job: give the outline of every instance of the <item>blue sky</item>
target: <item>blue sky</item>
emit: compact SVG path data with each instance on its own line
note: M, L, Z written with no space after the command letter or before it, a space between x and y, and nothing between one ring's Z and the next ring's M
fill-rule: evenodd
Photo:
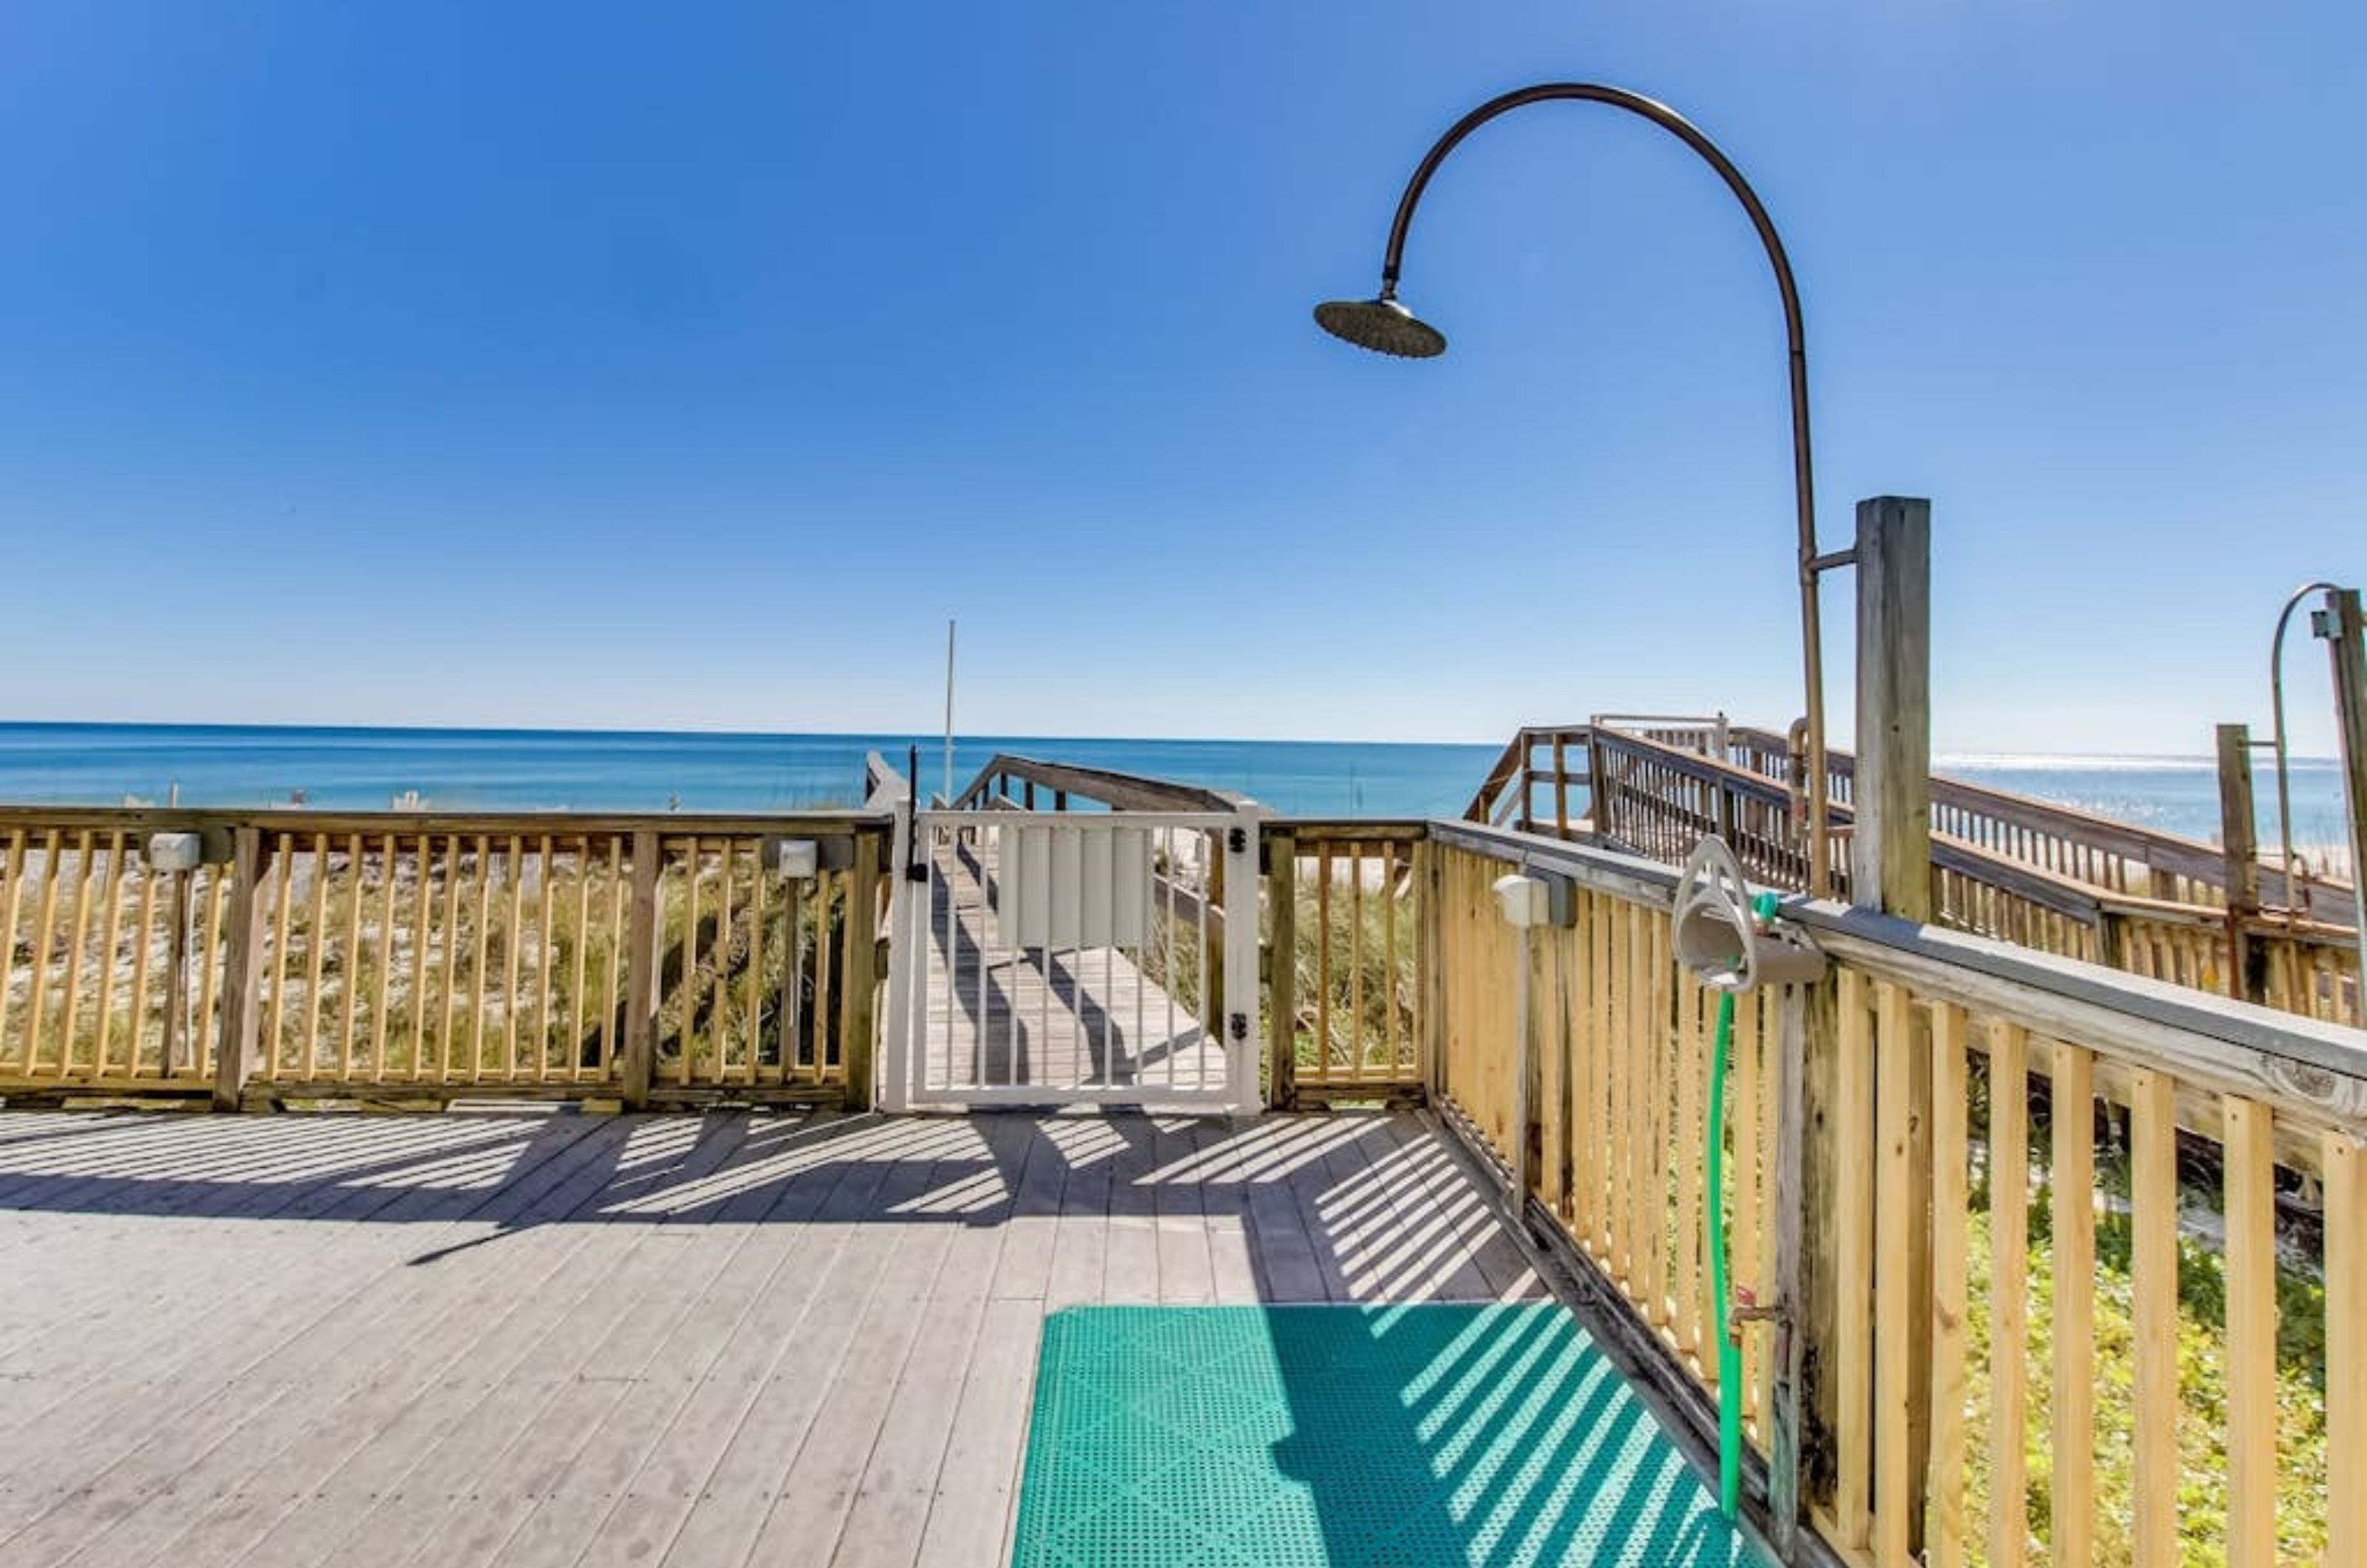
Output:
M1709 172L1654 129L1590 105L1536 107L1475 137L1439 177L1412 235L1405 293L1456 345L1423 366L1358 355L1315 332L1313 301L1372 289L1389 209L1419 153L1466 107L1527 80L1590 76L1664 96L1730 147L1784 228L1806 295L1825 536L1845 543L1854 498L1891 491L1935 501L1938 739L1944 749L2204 750L2214 719L2265 719L2264 640L2283 590L2308 576L2367 577L2367 230L2357 6L1832 0L1748 5L1108 4L844 6L14 2L0 21L0 528L11 544L6 716L885 730L934 722L946 615L963 621L964 727L974 731L1485 739L1603 707L1797 711L1780 318L1750 230ZM2295 639L2297 735L2324 750L2322 656ZM1828 584L1835 710L1848 714L1850 587Z

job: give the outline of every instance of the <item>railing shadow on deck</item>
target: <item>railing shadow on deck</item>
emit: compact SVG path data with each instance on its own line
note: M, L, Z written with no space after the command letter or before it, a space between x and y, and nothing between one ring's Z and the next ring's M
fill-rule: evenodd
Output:
M1254 1299L1267 1304L1294 1431L1275 1445L1274 1463L1303 1484L1333 1561L1349 1561L1391 1529L1462 1543L1474 1557L1517 1543L1551 1561L1581 1538L1650 1546L1668 1563L1738 1562L1738 1538L1681 1501L1698 1493L1666 1444L1641 1465L1607 1462L1637 1448L1650 1417L1599 1345L1519 1313L1476 1332L1471 1316L1401 1311L1402 1303L1543 1295L1524 1255L1502 1229L1497 1198L1442 1132L1404 1114L1240 1122L1121 1113L1093 1117L1011 1112L927 1119L738 1111L643 1119L491 1111L435 1118L200 1119L148 1115L32 1116L0 1125L0 1214L40 1213L362 1226L463 1224L400 1261L428 1269L536 1228L586 1225L997 1225L1057 1217L1162 1233L1177 1212L1238 1226ZM1289 1303L1365 1303L1365 1330L1391 1350L1392 1396L1342 1404L1317 1364L1290 1349ZM1376 1495L1376 1477L1430 1477L1421 1494ZM1157 1281L1112 1277L1111 1295L1155 1295ZM1617 1489L1575 1485L1573 1478L1617 1473Z
M1353 1300L1493 1295L1484 1277L1455 1268L1484 1244L1501 1270L1519 1268L1511 1241L1495 1236L1492 1201L1435 1134L1412 1135L1413 1122L1376 1114L1238 1122L1120 1111L1088 1117L1022 1111L920 1118L731 1109L697 1115L591 1116L558 1111L480 1111L436 1117L308 1116L228 1119L135 1112L23 1114L0 1123L0 1212L380 1224L480 1223L515 1229L529 1224L851 1223L1001 1224L1018 1218L1151 1216L1170 1199L1195 1213L1237 1214L1255 1232L1251 1261L1271 1269L1274 1299L1299 1299L1311 1292L1288 1235L1330 1256L1312 1264ZM1070 1188L1082 1180L1108 1188L1083 1208Z
M1461 1314L1384 1311L1365 1314L1367 1331L1404 1368L1393 1398L1340 1402L1313 1359L1284 1353L1279 1359L1295 1430L1274 1447L1277 1466L1308 1488L1330 1562L1405 1562L1410 1542L1449 1561L1593 1562L1607 1558L1689 1568L1759 1562L1740 1530L1716 1514L1680 1450L1648 1431L1655 1419L1601 1345L1539 1314L1478 1321ZM1286 1347L1293 1330L1286 1308L1269 1310L1271 1340Z

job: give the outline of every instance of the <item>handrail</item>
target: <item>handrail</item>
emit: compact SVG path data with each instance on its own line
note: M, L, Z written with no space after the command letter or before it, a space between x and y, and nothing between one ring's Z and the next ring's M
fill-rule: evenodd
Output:
M1464 814L1467 820L1494 820L1499 796L1507 785L1529 771L1529 731L1525 728L1516 732L1487 775L1483 779Z
M1533 763L1535 748L1559 742L1566 756L1574 751L1581 760L1587 756L1591 727L1582 724L1560 726L1525 726L1517 731L1465 809L1466 820L1503 822L1514 803L1525 805L1532 785L1559 776L1564 784L1591 784L1588 774L1555 775L1539 773Z
M1073 794L1118 810L1150 810L1233 812L1256 803L1238 793L1112 770L1000 752L988 761L951 803L956 809L971 808L986 796L1006 793L995 787L999 781L1016 780L1026 785L1051 789L1061 803Z
M487 1093L612 1097L628 1105L723 1093L865 1100L875 1017L878 916L891 817L882 813L618 814L0 807L0 1086L7 1094L205 1093L224 1108L247 1099L355 1095L436 1100Z
M2149 1540L2164 1562L2200 1545L2265 1561L2288 1522L2308 1536L2358 1513L2346 1480L2367 1463L2367 1385L2351 1357L2367 1305L2367 1033L2169 983L2191 960L2135 974L1797 894L1777 897L1775 919L1812 940L1829 964L1821 979L1731 999L1710 1066L1710 994L1682 964L1670 903L1683 874L1662 862L1467 822L1433 822L1423 951L1440 974L1429 1088L1446 1125L1506 1181L1530 1234L1580 1277L1597 1310L1589 1325L1622 1348L1697 1436L1718 1429L1720 1399L1735 1400L1765 1470L1745 1503L1776 1539L1803 1519L1839 1559L1903 1568L1925 1559L1962 1561L1985 1529L2009 1551L2025 1536L2025 1499L2046 1498L2057 1551L2084 1562L2104 1538ZM1572 884L1569 918L1517 938L1491 907L1488 887L1513 868ZM2179 1444L2195 1413L2183 1370L2190 1330L2219 1350L2231 1415L2205 1454ZM1776 1335L1742 1325L1700 1251L1705 1216L1727 1214L1731 1268ZM2327 1348L2280 1342L2281 1288L2295 1278L2323 1282ZM2099 1382L2133 1407L2137 1436L2127 1466L2100 1465ZM1696 1154L1709 1097L1730 1107L1727 1181L1710 1184ZM2198 1209L2210 1214L2219 1276L2197 1293L2179 1265ZM1743 1363L1710 1386L1707 1351L1735 1323ZM2298 1434L2275 1411L2294 1386L2320 1415ZM2183 1502L2180 1478L2199 1473L2225 1512ZM1515 989L1543 942L1554 984ZM2320 1212L2318 1225L2288 1224L2288 1193ZM2051 1309L2053 1334L2033 1343L2027 1325ZM2287 1489L2287 1467L2329 1479ZM2039 1201L2052 1204L2052 1228L2028 1224ZM2128 1331L2102 1334L2106 1302ZM1991 1332L1974 1328L1986 1294Z
M2225 852L2216 844L2133 824L2075 807L1936 773L1931 778L1932 805L1995 818L2003 825L2070 840L2098 852L2114 855L2224 891L2226 878ZM2342 923L2356 892L2342 883L2312 878L2316 909L2332 923ZM1782 754L1785 739L1770 731L1738 724L1729 733L1735 745ZM1838 792L1845 795L1854 774L1854 756L1845 750L1829 751L1829 762Z
M600 837L653 831L665 836L781 834L806 831L834 835L880 824L888 814L866 808L840 808L777 813L671 811L632 812L409 810L358 810L278 807L253 809L214 807L42 806L0 805L0 831L51 828L137 832L229 830L243 828L305 835L395 832L399 834Z
M1924 925L1784 889L1770 889L1779 895L1779 915L1902 975L1928 984L1942 967L2012 987L2027 999L2041 995L2086 1009L2101 1009L2340 1077L2335 1085L2306 1078L2282 1086L2289 1096L2322 1115L2337 1111L2351 1125L2367 1130L2367 1038L2359 1031L2191 988L2173 985L1932 924ZM1568 874L1584 886L1631 901L1664 905L1673 897L1682 874L1677 868L1643 856L1465 822L1433 821L1433 840L1538 869ZM2193 1065L2183 1054L2164 1063L2190 1072ZM2248 1074L2248 1092L2261 1092L2262 1085Z
M911 799L911 782L876 749L866 754L865 772L865 807L869 810L890 809L897 804Z
M1951 872L2090 928L2102 937L2109 917L2130 918L2203 930L2225 931L2229 917L2225 908L2118 892L1957 837L1936 831L1931 836L1931 859L1935 871ZM1638 737L1604 730L1596 739L1605 752L1639 757L1667 771L1773 809L1788 809L1793 800L1787 788L1747 769ZM2343 942L2342 928L2314 922L2294 922L2280 915L2271 919L2247 914L2238 924L2247 934L2271 934L2305 943ZM1837 800L1830 806L1836 828L1845 830L1853 821L1853 808ZM1596 822L1597 835L1617 848L1615 812L1604 814L1613 819ZM1953 912L1942 908L1938 918L1948 919ZM1714 830L1717 824L1703 823L1703 831ZM1615 780L1603 783L1615 791Z

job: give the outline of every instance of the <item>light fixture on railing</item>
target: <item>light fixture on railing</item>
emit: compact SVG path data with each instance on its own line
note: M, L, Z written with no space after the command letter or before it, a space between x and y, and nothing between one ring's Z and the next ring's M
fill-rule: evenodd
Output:
M1429 358L1444 354L1445 334L1413 314L1397 297L1402 254L1411 218L1428 184L1445 156L1480 125L1533 103L1558 100L1594 101L1637 115L1676 135L1716 170L1748 213L1768 255L1782 300L1787 339L1806 695L1806 755L1809 892L1821 896L1829 890L1831 871L1818 582L1822 571L1852 561L1851 551L1819 554L1816 539L1804 325L1799 296L1788 256L1764 206L1731 160L1707 136L1667 106L1625 89L1593 84L1552 82L1509 92L1478 107L1455 124L1421 160L1403 193L1390 229L1377 296L1369 299L1331 301L1315 307L1315 318L1325 332L1359 347L1397 357Z

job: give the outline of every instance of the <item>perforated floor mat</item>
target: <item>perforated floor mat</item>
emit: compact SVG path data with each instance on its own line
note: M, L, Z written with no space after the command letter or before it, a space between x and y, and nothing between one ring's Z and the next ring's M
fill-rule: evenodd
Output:
M1046 1322L1014 1551L1015 1568L1433 1568L1437 1565L1621 1564L1623 1568L1762 1564L1762 1557L1716 1513L1714 1496L1592 1340L1557 1303L1376 1307L1076 1308Z

